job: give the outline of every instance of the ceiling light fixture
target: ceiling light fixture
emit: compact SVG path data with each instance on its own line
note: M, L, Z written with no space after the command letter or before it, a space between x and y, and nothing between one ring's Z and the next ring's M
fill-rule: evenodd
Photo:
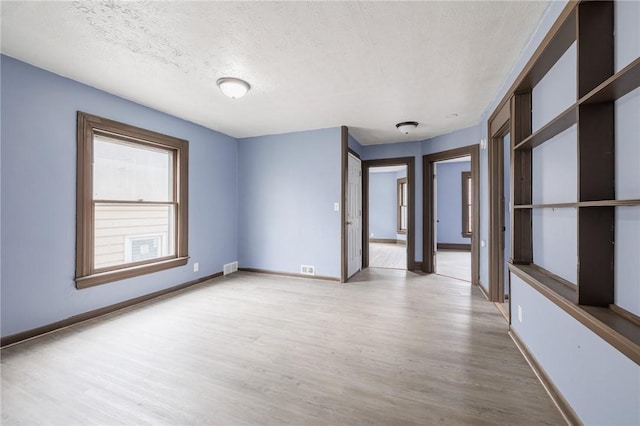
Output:
M217 84L221 91L227 96L233 99L237 99L242 97L250 90L251 86L245 81L237 78L229 77L224 77L217 80Z
M402 133L406 135L408 135L414 131L417 127L419 123L414 121L406 121L408 122L403 122L396 124L396 128Z

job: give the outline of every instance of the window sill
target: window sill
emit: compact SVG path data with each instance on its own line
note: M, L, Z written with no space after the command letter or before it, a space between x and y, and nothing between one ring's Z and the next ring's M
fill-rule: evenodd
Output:
M181 266L186 265L188 261L188 257L181 257L159 262L105 272L75 278L77 289L83 289L99 285L134 277L148 274L159 271Z
M509 270L593 332L606 341L634 362L640 366L640 325L631 319L620 313L617 308L577 305L577 287L567 282L545 270L535 265L521 265L509 264Z

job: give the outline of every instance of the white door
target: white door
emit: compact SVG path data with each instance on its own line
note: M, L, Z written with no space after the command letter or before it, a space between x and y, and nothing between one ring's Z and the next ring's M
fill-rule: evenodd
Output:
M347 253L348 259L347 276L350 277L361 269L362 261L362 196L361 161L349 153L348 158L347 197L346 223L347 229Z
M433 163L433 266L434 268L433 272L437 274L437 236L438 226L437 203L437 163Z

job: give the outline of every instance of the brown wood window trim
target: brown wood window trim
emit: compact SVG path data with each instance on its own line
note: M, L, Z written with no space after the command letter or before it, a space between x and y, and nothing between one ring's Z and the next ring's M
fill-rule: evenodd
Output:
M461 172L462 183L461 187L462 191L462 237L467 238L471 238L472 236L471 222L470 220L471 202L473 198L470 192L473 188L471 179L471 171Z
M397 234L407 234L407 229L408 207L406 194L408 190L407 183L407 178L406 177L397 179ZM405 219L404 228L402 225L402 214L404 208L405 214Z
M81 289L185 265L188 261L188 141L158 133L78 111L77 116L77 213L76 236L76 288ZM143 202L143 204L171 206L175 215L173 255L147 260L127 263L114 267L96 268L94 264L94 224L96 200L93 199L93 154L94 138L96 134L144 146L158 148L171 153L173 166L172 175L172 200L165 202ZM127 204L131 202L119 200L109 200L109 204Z

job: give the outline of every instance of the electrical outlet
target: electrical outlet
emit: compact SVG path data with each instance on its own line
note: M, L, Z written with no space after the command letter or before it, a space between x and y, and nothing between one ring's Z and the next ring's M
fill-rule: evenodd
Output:
M198 272L199 270L199 263L197 262L193 264L193 270L194 272Z
M333 207L335 212L341 211L340 210L340 206L339 202L335 202Z
M518 320L521 324L523 320L523 315L522 308L519 304L518 306Z

